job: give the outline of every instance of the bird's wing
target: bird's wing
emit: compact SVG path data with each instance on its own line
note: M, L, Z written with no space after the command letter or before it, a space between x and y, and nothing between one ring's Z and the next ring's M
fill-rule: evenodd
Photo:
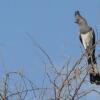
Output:
M94 47L95 43L95 33L93 29L92 36L93 34L93 39L92 44Z
M82 45L83 45L82 39L80 34L79 33L79 38Z

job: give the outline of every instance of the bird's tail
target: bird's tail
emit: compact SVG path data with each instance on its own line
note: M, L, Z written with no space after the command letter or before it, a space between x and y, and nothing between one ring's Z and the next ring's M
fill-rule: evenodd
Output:
M90 78L90 82L93 83L100 84L100 76L99 71L97 67L97 61L96 63L95 53L92 53L91 57L89 54L88 61L89 70Z

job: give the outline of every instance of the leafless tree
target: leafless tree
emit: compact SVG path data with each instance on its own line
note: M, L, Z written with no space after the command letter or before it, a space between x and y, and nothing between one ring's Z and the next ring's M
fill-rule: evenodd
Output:
M36 46L37 47L38 47L47 58L49 62L49 64L44 62L45 72L46 77L45 78L43 82L41 87L36 85L35 82L32 81L23 74L24 73L18 72L8 72L4 77L3 82L1 82L2 86L0 89L0 100L80 100L87 95L93 92L98 93L96 94L100 95L100 91L96 88L96 85L91 85L89 81L88 72L88 67L87 63L85 59L86 59L86 52L85 52L79 57L80 58L75 60L77 61L72 61L75 63L71 64L70 65L70 60L72 59L66 59L66 60L63 66L59 69L55 66L51 58L48 54L41 46L34 42L30 35L28 34L29 36L32 40ZM96 45L100 44L100 41L96 41L98 42L94 45ZM48 84L45 84L45 80L49 81L48 82ZM98 53L97 60L100 56Z

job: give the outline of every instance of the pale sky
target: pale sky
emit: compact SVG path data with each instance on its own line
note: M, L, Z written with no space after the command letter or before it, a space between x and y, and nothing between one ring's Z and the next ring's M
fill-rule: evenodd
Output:
M54 62L56 66L57 66L61 67L66 57L71 57L72 60L76 60L75 59L80 57L81 51L80 46L80 42L78 36L78 28L76 24L73 22L75 21L74 16L74 11L79 10L82 15L86 18L88 22L94 29L97 28L100 32L98 25L100 25L100 1L98 0L0 0L0 69L1 67L0 75L2 76L3 73L11 71L17 71L22 70L26 76L27 76L38 84L42 82L44 70L43 67L43 61L47 61L46 57L42 54L40 50L39 50L33 45L31 40L27 37L26 33L28 32L48 53ZM93 94L88 97L92 100L99 100L99 98L95 99L96 95ZM90 100L88 99L83 99L86 100Z

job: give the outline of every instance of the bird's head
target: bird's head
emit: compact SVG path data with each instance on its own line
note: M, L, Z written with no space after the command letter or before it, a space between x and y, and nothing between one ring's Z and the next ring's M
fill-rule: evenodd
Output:
M86 21L81 15L79 11L77 11L79 10L75 11L75 23L79 24L80 25L86 23Z

